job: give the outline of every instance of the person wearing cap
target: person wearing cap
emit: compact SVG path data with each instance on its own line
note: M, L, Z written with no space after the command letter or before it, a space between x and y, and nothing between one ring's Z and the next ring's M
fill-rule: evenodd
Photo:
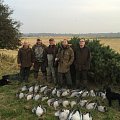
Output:
M90 50L85 44L85 39L83 38L81 39L80 39L79 43L74 51L75 53L75 63L76 77L76 86L77 88L82 87L87 87L87 73L90 68L91 55Z
M25 41L23 44L22 48L19 49L17 59L18 65L20 68L20 78L21 82L28 82L29 75L30 71L30 69L33 64L34 59L32 50L29 46L29 43Z
M49 46L45 49L44 54L45 63L47 68L46 67L47 71L47 81L51 83L52 82L54 82L54 84L57 84L56 73L56 67L54 65L55 59L57 52L57 48L55 44L55 40L52 38L50 39L49 40Z
M73 50L68 43L69 42L65 39L61 42L61 46L58 50L58 53L55 60L58 61L58 79L60 87L62 87L64 84L65 83L63 75L64 76L65 76L66 81L68 89L69 88L73 87L72 86L72 81L70 71L70 67L74 60L74 54Z
M43 44L42 41L43 40L37 39L35 46L34 44L32 48L34 55L34 77L37 81L38 80L38 76L39 70L41 67L42 77L43 75L43 80L44 80L48 79L46 77L47 72L46 74L46 68L44 62L43 56L43 52L46 47L47 46Z

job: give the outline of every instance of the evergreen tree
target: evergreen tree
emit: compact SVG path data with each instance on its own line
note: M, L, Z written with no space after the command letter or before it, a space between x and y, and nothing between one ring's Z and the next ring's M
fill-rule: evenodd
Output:
M4 4L4 1L2 0L0 0L0 48L2 49L6 48L7 49L16 49L20 44L20 35L21 35L19 31L20 23L21 22L16 21L11 18L12 13L13 15L13 10L10 9L8 5Z

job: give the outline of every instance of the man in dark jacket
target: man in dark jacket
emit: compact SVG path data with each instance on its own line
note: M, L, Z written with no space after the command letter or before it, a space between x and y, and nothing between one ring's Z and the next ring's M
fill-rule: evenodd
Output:
M50 40L49 38L49 43L50 45L45 49L44 54L45 63L47 68L47 78L48 82L52 82L52 78L54 82L56 84L57 84L56 73L54 64L56 55L57 53L57 48L55 44L55 42L53 38L51 38Z
M33 57L33 53L31 48L29 48L29 46L28 42L24 42L23 45L23 47L19 49L18 54L18 58L17 59L18 65L20 68L20 72L21 82L25 81L26 83L28 81L29 73L30 73L30 69L33 64L34 58Z
M85 87L87 84L87 73L90 68L90 63L91 57L89 48L86 46L85 45L85 39L80 39L79 44L76 48L75 51L75 62L76 76L76 87L79 88L80 86L80 84ZM83 81L83 85L82 83Z
M46 68L44 62L43 56L43 52L46 47L42 42L43 41L39 39L38 38L36 43L32 48L34 55L34 77L37 81L38 77L38 73L40 68L41 68L41 71L43 75L43 80L46 80Z
M74 58L74 53L72 48L68 45L68 41L66 39L62 41L61 44L61 48L58 49L58 53L57 56L55 60L58 61L58 75L59 85L61 86L65 83L63 79L64 77L62 76L66 76L65 77L67 84L67 85L70 89L72 86L72 81L70 71L70 67L73 62Z

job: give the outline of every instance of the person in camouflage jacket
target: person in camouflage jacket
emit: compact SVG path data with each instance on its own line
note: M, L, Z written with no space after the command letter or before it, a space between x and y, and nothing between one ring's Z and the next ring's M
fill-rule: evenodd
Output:
M58 76L59 84L62 86L64 82L63 80L63 76L65 76L65 77L67 84L68 87L72 87L72 81L70 71L70 67L73 62L74 58L74 53L72 48L68 45L68 41L66 39L61 42L61 46L58 50L58 52L57 56L55 60L58 61Z
M40 68L41 68L41 71L43 76L43 80L46 80L46 76L47 72L46 74L46 68L44 62L43 53L46 47L47 46L43 44L42 41L43 40L37 39L35 46L34 44L32 48L34 55L34 77L37 81L38 77L38 73Z

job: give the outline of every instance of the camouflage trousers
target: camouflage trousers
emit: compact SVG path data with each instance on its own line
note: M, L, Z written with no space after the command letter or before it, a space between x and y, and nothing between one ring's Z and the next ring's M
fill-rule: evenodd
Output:
M35 61L34 66L34 78L37 79L38 77L38 73L40 68L42 73L43 79L44 80L48 79L46 77L46 68L43 62L39 62Z

